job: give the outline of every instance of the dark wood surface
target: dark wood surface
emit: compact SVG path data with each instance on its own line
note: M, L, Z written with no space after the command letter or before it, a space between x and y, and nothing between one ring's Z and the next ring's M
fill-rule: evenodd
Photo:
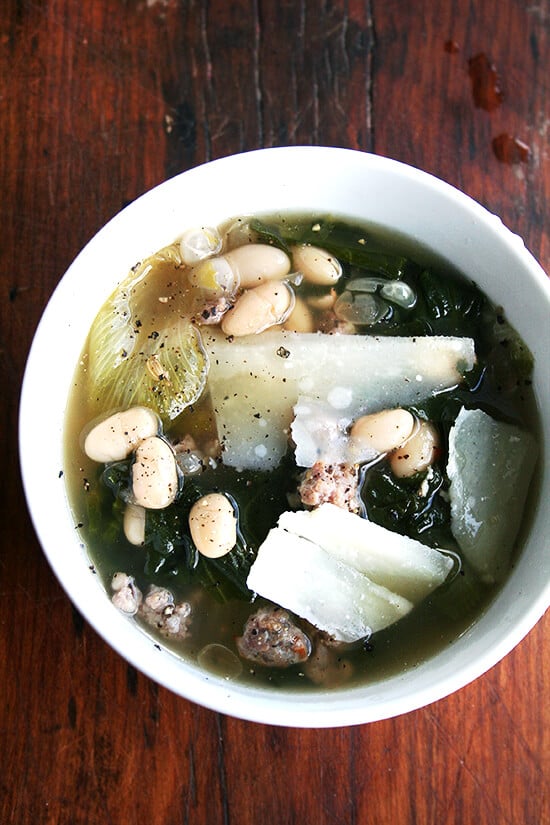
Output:
M0 823L133 823L251 825L255 823L498 825L544 825L550 823L549 777L550 713L550 619L547 615L504 662L454 696L404 717L356 728L315 731L260 726L224 717L175 697L126 665L82 620L62 592L43 557L26 512L18 470L16 406L26 357L39 316L62 274L81 247L124 204L166 178L206 160L257 147L302 143L347 146L394 157L432 172L478 199L521 236L545 268L549 269L550 2L546 0L416 0L311 0L188 0L0 0L0 370L2 418L0 600ZM480 53L497 69L496 106L490 111L475 105L468 61ZM521 140L529 148L528 162L499 162L492 141L502 133Z

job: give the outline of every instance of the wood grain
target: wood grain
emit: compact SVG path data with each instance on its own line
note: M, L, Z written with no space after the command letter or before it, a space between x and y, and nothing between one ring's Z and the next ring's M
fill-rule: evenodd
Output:
M236 824L317 822L321 825L472 825L543 825L550 822L549 780L550 680L545 648L550 642L548 615L500 665L455 695L405 717L348 729L296 730L257 725L221 716L178 698L134 670L105 645L70 605L41 554L24 503L17 458L17 404L26 356L42 310L66 267L89 238L128 201L170 176L206 160L263 146L318 143L358 148L397 158L436 174L475 197L522 237L547 270L550 266L548 135L550 120L550 6L547 0L487 0L477 3L388 0L343 1L193 0L4 0L0 5L0 368L2 419L0 494L2 549L0 556L0 822L81 825L92 823ZM491 114L474 106L467 59L483 51L498 68L505 97ZM528 164L500 164L492 150L492 138L506 131L531 147ZM450 38L459 46L453 53L444 48ZM37 461L42 436L37 420Z

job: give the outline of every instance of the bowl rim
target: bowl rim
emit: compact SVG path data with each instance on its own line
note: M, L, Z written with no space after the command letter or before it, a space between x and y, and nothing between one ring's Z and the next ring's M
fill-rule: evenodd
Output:
M408 713L454 693L493 667L521 641L540 619L550 604L550 581L523 616L484 656L479 656L459 673L449 671L446 676L411 693L370 705L361 702L362 688L284 694L283 698L271 692L197 673L199 667L189 666L168 652L161 669L154 653L144 662L142 657L144 646L153 647L152 639L143 633L143 644L134 649L132 641L136 635L135 626L123 617L96 613L94 604L84 604L79 600L75 585L52 549L51 538L45 523L45 512L37 512L35 505L36 485L32 478L31 450L25 438L28 432L32 404L31 383L35 378L43 346L47 339L51 315L58 302L62 301L64 287L105 236L118 232L120 224L132 221L135 211L148 210L174 192L190 177L203 175L206 168L213 173L233 165L290 154L295 158L341 159L368 164L370 168L403 176L414 183L427 185L438 194L457 203L477 220L484 230L496 233L509 254L519 259L550 303L550 281L536 260L524 246L523 241L483 206L455 187L431 174L399 161L354 149L318 146L290 146L255 150L231 155L196 166L175 176L144 193L107 222L90 240L68 268L53 292L39 322L30 348L22 384L19 411L19 450L21 473L30 516L43 551L55 575L72 602L101 637L126 660L148 676L173 692L210 709L253 722L308 728L337 727L381 720ZM407 671L389 680L393 683L407 681L411 671ZM189 676L182 691L182 672ZM357 701L349 703L352 695L357 695Z

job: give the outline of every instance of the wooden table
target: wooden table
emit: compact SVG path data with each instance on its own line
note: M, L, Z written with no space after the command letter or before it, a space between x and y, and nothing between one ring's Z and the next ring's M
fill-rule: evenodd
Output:
M503 218L548 270L550 266L550 235L547 206L550 183L550 0L411 1L407 0L273 0L2 0L0 7L0 271L1 285L0 364L2 423L0 605L0 823L117 823L254 825L258 823L497 825L544 825L550 823L549 776L550 714L549 615L501 664L457 694L405 717L350 729L296 730L257 725L228 718L179 699L129 667L86 625L61 590L42 555L27 514L19 477L17 447L17 400L27 352L41 312L68 264L89 238L125 204L164 179L204 161L247 149L290 144L328 144L367 150L411 163L456 185ZM489 110L475 104L469 60L477 55L488 73ZM493 142L500 134L519 139L511 163L497 159ZM40 410L37 404L36 457L40 461Z

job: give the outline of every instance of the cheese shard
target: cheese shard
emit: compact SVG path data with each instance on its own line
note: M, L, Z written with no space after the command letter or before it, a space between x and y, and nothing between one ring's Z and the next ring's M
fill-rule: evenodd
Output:
M247 585L251 590L297 614L339 641L354 642L388 626L410 612L413 606L408 600L372 582L366 576L327 553L315 543L280 528L272 528L260 548L247 580Z
M444 582L454 565L452 557L411 538L396 533L330 503L326 503L311 511L287 511L280 516L278 525L284 529L318 544L335 559L366 575L377 584L383 586L417 604Z
M462 408L449 434L449 454L447 472L450 482L451 524L452 531L464 555L483 580L490 582L501 580L509 567L510 559L520 526L526 498L537 456L537 446L533 436L515 426L497 421L482 411Z
M300 395L294 408L294 416L291 426L292 440L295 446L295 460L298 467L312 467L316 461L321 460L327 463L339 464L344 463L356 464L349 436L349 429L352 419L328 403ZM379 454L373 449L368 455L365 449L362 456L363 460L374 459Z
M325 335L318 333L296 333L279 330L229 340L213 328L202 332L203 344L209 356L210 368L208 381L225 463L236 468L269 470L276 467L287 450L294 405L301 395L324 403L351 420L362 414L396 406L414 404L434 393L459 384L463 375L475 365L474 342L469 338L445 337L386 337L351 335Z
M331 504L324 504L314 510L283 513L260 547L247 579L247 586L258 594L292 611L340 641L352 642L388 627L408 613L434 589L443 583L453 567L453 560L441 552L388 530Z

